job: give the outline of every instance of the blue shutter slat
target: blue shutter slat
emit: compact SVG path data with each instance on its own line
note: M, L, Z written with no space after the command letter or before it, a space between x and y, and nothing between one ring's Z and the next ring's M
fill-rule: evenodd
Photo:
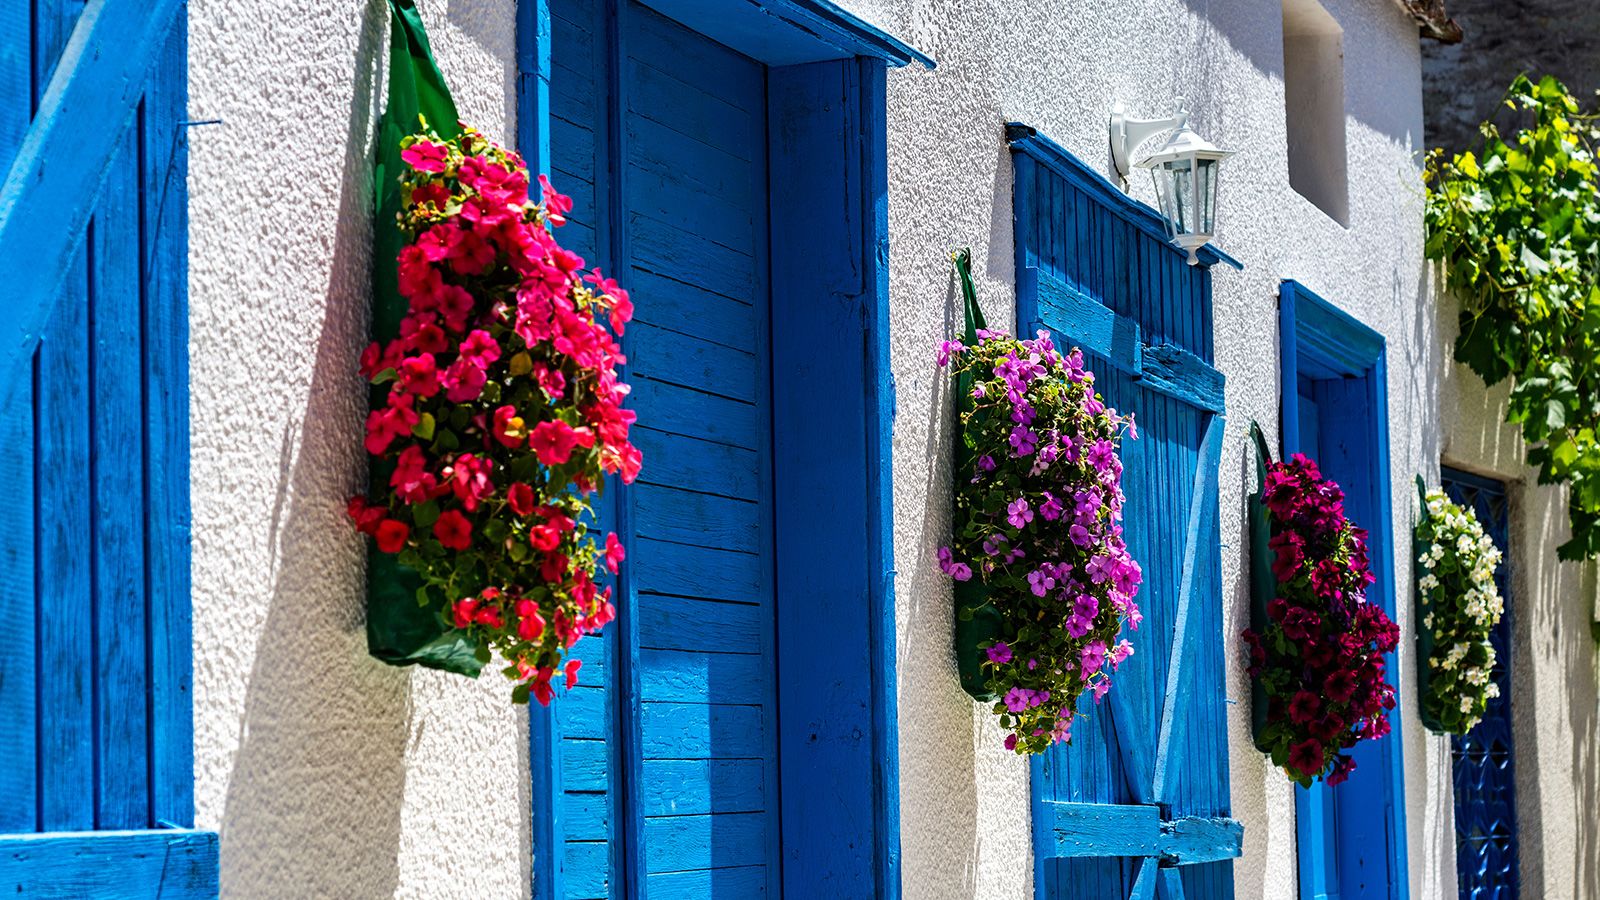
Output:
M145 552L144 401L142 370L143 285L140 255L139 129L131 128L116 152L91 230L89 405L77 414L88 420L93 481L79 488L92 491L94 627L92 657L96 678L94 701L97 747L94 827L107 830L153 826L150 815L148 734L149 710Z
M33 378L0 379L0 421L4 421L10 452L0 455L0 483L6 484L16 514L11 527L0 530L0 564L8 574L0 585L0 637L26 636L10 642L0 658L0 750L0 798L13 798L8 802L0 799L0 833L34 831L38 826L36 679L37 660L34 562L36 551L35 527ZM27 131L32 111L31 5L30 0L9 0L0 4L0 172L8 171Z
M86 247L79 253L36 350L35 461L37 555L30 564L36 567L38 619L34 637L38 647L37 671L39 803L39 828L50 832L95 828L94 678L98 670L95 649L92 493L93 487L89 377L89 255Z
M1092 803L1052 801L1039 805L1040 819L1035 822L1035 829L1045 837L1036 849L1046 857L1155 857L1160 853L1162 820L1159 808L1153 805Z
M1212 634L1199 619L1204 614L1205 604L1197 598L1209 585L1202 562L1202 543L1213 533L1217 512L1215 500L1223 424L1221 417L1213 415L1207 427L1194 477L1180 579L1181 589L1175 622L1173 664L1168 671L1156 753L1153 794L1157 802L1172 803L1181 759L1174 760L1174 748L1184 746L1186 726L1193 717L1183 714L1181 707L1191 700L1184 691L1185 679L1194 677L1202 646Z
M160 87L145 96L142 161L145 167L139 178L143 234L145 309L143 371L145 405L146 565L148 590L149 644L151 822L191 823L194 819L193 800L192 673L190 553L187 255L187 138L180 123L186 111L187 29L181 26L172 28L153 77Z

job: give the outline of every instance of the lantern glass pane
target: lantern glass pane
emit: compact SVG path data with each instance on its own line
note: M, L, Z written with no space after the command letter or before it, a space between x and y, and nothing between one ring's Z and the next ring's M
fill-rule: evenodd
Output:
M1219 161L1212 159L1197 160L1197 178L1198 182L1197 199L1200 204L1196 233L1209 235L1214 233L1214 225L1216 198L1216 180Z
M1176 233L1174 226L1174 205L1172 183L1168 175L1166 166L1161 165L1150 168L1153 183L1157 196L1161 217L1169 239L1175 239Z
M1193 233L1196 213L1196 191L1192 158L1184 158L1165 163L1166 179L1169 183L1172 196L1171 208L1169 213L1170 227L1174 235Z

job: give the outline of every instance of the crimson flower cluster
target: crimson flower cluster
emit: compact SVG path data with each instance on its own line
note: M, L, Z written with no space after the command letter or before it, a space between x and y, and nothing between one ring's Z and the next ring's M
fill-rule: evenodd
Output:
M580 636L597 632L615 616L610 589L595 582L601 564L615 574L625 552L614 533L600 546L592 530L591 496L610 472L631 483L643 459L628 437L635 414L621 406L629 390L615 369L622 360L613 332L621 334L633 311L626 291L557 243L549 227L562 225L573 203L541 177L542 203L530 199L528 173L521 158L469 128L448 141L429 131L402 140L404 206L400 224L411 240L398 257L399 288L409 307L396 339L366 348L359 370L376 388L364 446L376 458L371 498L353 497L348 511L359 529L421 577L420 604L443 602L447 624L468 634L484 663L497 651L505 659L515 701L549 703L558 671L571 688L582 662L564 657Z
M1266 604L1267 621L1260 631L1246 629L1242 635L1248 655L1248 672L1263 686L1267 699L1266 724L1256 741L1292 779L1306 786L1321 776L1331 785L1344 781L1356 766L1344 751L1363 739L1379 739L1391 730L1386 712L1395 705L1394 688L1385 681L1384 653L1394 650L1400 632L1380 607L1365 601L1365 590L1373 581L1366 548L1367 532L1346 521L1341 487L1323 477L1314 461L1297 453L1289 463L1269 462L1261 494L1270 525L1277 596Z

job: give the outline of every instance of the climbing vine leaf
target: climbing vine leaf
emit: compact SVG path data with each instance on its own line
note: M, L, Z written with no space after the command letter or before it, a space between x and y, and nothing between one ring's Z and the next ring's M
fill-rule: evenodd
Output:
M1446 285L1461 301L1460 328L1454 355L1491 385L1509 379L1512 385L1506 421L1519 427L1528 445L1527 462L1538 469L1540 483L1568 485L1572 538L1557 549L1562 560L1600 556L1600 313L1600 174L1594 153L1600 139L1595 112L1583 109L1563 84L1548 76L1536 83L1520 75L1508 91L1506 103L1529 121L1507 141L1492 123L1482 125L1485 141L1480 153L1465 152L1447 159L1436 150L1428 157L1427 256L1442 264Z

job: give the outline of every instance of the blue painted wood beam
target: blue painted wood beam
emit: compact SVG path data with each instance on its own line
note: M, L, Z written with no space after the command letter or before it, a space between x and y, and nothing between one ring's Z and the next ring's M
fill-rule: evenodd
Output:
M935 60L827 0L640 0L645 5L744 54L774 67L855 57L882 59L888 66L901 67L914 61L932 70Z
M0 269L11 296L0 308L0 386L15 378L31 355L92 212L116 150L131 123L182 0L91 0L81 15L0 192Z
M68 897L95 900L134 897L159 897L171 900L211 900L219 895L218 836L213 832L173 830L74 832L0 836L0 894L9 896Z
M1046 840L1036 843L1036 852L1047 857L1062 858L1121 856L1155 859L1164 867L1201 864L1236 858L1242 854L1243 824L1228 817L1187 816L1164 821L1159 805L1120 805L1055 801L1036 802L1036 812L1046 820L1034 824L1045 831Z
M1073 345L1107 360L1115 367L1141 381L1141 385L1207 411L1220 414L1224 408L1225 377L1192 352L1170 343L1145 344L1139 323L1118 314L1094 298L1080 292L1048 272L1028 268L1019 282L1019 295L1032 298L1036 307L1024 332L1043 328L1060 336L1063 352Z

